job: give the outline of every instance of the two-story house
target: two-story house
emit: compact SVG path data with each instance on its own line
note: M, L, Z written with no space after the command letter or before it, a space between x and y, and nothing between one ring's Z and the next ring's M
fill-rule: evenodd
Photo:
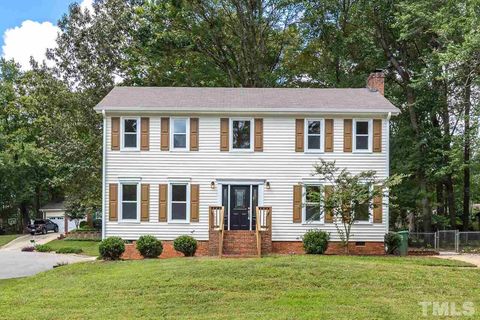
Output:
M383 73L376 72L369 77L366 88L344 89L140 87L115 87L94 109L103 114L104 124L103 149L103 237L119 236L126 240L136 240L139 236L149 234L161 239L167 248L178 235L191 235L199 241L198 255L276 253L303 252L301 238L308 229L317 228L331 233L330 252L334 252L339 238L331 216L317 213L307 197L307 188L325 189L319 177L312 176L313 166L320 158L330 161L335 160L338 167L357 173L364 170L375 170L380 178L389 176L389 119L400 111L383 96ZM383 254L383 238L388 229L388 202L384 198L383 205L362 214L362 220L353 226L353 252Z

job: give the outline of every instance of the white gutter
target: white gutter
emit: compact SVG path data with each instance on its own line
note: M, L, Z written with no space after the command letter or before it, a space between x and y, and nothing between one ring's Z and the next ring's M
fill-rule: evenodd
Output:
M386 163L386 176L389 177L390 175L389 171L390 159L390 124L389 124L392 114L390 111L387 116L387 129L386 127L387 135L387 149L387 153L386 158L387 156ZM390 232L389 231L389 217L390 213L389 206L390 201L388 196L387 201L387 205L386 226L386 233ZM388 194L390 197L390 190L388 190Z
M107 133L106 128L107 120L105 110L102 110L103 122L103 147L102 170L102 240L105 239L106 227L106 172L106 147Z

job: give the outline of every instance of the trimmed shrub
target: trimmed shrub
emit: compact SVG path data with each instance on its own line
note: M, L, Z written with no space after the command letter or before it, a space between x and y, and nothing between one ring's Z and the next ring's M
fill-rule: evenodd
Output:
M124 253L125 249L125 245L123 240L119 237L110 237L105 239L100 243L99 248L99 252L101 257L105 260L119 260L122 254Z
M88 227L88 222L86 221L81 221L79 224L79 228L81 228L81 229L85 227Z
M323 254L327 250L328 246L328 242L330 237L328 233L323 231L317 230L310 230L304 234L303 239L303 245L304 249L307 254Z
M145 235L140 237L136 243L136 247L137 249L144 258L156 258L162 254L163 250L163 246L161 241L150 235Z
M398 249L402 240L400 235L394 232L390 232L386 234L385 235L384 240L386 253L389 254L398 254Z
M197 249L197 240L192 237L187 235L182 235L184 236L180 236L175 239L173 245L175 250L183 253L185 257L186 256L189 257L194 256Z
M35 246L35 250L38 252L50 252L54 250L49 246L50 245L45 244L40 244Z
M63 254L79 254L83 252L84 251L80 248L76 247L63 247L56 250L56 253Z

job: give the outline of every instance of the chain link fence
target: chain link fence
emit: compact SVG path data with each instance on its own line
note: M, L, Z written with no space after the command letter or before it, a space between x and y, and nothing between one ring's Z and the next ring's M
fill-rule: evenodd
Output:
M419 232L411 232L409 235L409 248L420 250L451 251L452 252L465 252L480 253L480 232L461 232L457 230L442 230L433 233Z

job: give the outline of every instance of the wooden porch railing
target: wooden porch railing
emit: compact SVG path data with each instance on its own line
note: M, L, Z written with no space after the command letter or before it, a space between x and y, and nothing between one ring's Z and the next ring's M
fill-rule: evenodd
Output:
M257 250L257 254L260 258L261 256L261 241L262 243L261 232L264 231L268 231L271 227L272 211L272 207L259 206L257 207L256 208L256 230Z
M210 206L209 208L209 212L210 230L214 230L219 232L219 249L218 247L219 252L219 256L221 257L223 253L223 249L224 227L224 207L222 206Z

